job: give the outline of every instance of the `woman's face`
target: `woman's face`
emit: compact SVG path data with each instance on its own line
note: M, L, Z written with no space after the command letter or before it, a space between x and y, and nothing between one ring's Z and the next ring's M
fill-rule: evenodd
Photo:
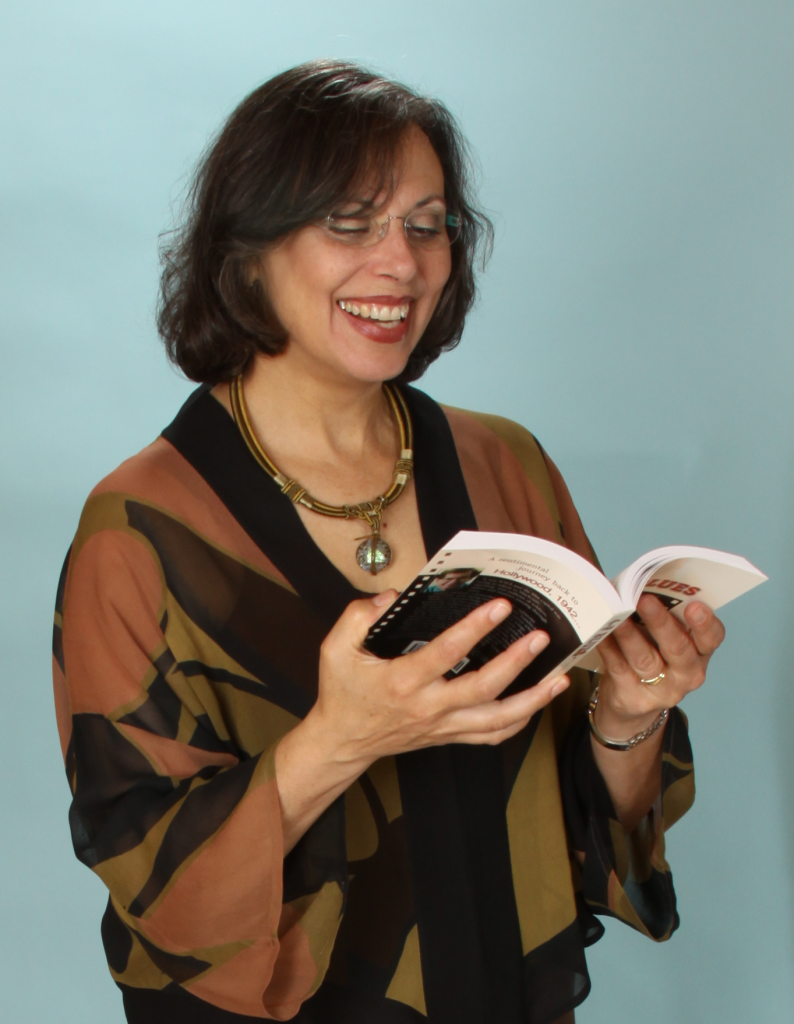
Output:
M363 248L351 247L334 239L322 226L309 226L296 231L263 256L259 268L260 279L289 338L283 358L302 366L306 371L339 381L380 382L400 374L425 329L451 272L450 246L428 251L409 246L400 220L391 221L386 236L375 245ZM387 204L375 214L380 222L390 215L402 217L429 199L444 200L444 181L441 165L427 137L416 128L408 132L402 146L398 187ZM404 318L391 319L399 308Z

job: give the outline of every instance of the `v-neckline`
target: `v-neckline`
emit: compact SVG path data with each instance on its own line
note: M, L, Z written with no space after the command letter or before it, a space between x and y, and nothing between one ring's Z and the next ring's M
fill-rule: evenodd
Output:
M197 469L253 540L308 605L325 620L333 623L352 600L373 595L356 587L317 544L292 503L256 462L224 405L203 385L190 396L174 420L162 434ZM477 529L476 522L449 424L440 406L422 392L409 386L401 388L412 419L414 434L416 499L425 552L428 559L460 529Z
M337 588L341 595L346 584L350 594L347 603L355 599L374 597L378 591L369 591L358 588L330 558L317 542L304 522L294 502L282 493L275 481L266 472L253 456L251 460L254 465L257 475L262 475L272 483L299 523L300 529L296 527L294 539L296 543L300 534L300 542L307 560L323 564L322 573L328 577L337 576ZM240 441L244 444L249 455L252 455L228 409L213 393L210 387L207 393L223 411L234 426L235 433ZM265 552L270 560L275 563L269 552ZM305 595L299 591L299 595L305 600ZM426 549L426 558L430 557Z

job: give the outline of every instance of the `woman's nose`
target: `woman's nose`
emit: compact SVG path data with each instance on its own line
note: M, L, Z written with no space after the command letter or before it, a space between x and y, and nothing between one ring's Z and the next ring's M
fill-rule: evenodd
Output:
M381 240L371 250L377 268L377 272L403 280L408 280L417 273L418 267L416 256L406 237L403 218L391 216L385 226L385 233Z

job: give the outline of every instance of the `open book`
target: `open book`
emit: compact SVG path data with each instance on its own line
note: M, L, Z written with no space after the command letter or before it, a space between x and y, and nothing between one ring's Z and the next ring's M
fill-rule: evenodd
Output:
M601 662L594 648L634 611L642 592L654 593L682 623L685 605L696 599L716 609L768 579L743 557L702 547L670 546L654 549L637 559L610 582L595 566L571 550L545 540L520 534L461 531L438 553L370 630L363 647L380 657L391 658L416 650L480 605L500 596L510 601L514 609L447 674L449 678L479 668L515 640L536 628L549 634L551 643L505 693L532 685L552 674L563 674L576 665L597 669Z

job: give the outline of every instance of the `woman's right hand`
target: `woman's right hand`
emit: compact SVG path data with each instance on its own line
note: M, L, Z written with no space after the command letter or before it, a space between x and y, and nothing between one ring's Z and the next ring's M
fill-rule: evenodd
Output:
M499 701L497 697L548 644L549 637L539 630L526 635L480 669L449 681L443 675L459 662L481 639L510 614L511 606L505 599L497 599L477 609L422 648L392 660L381 660L361 648L369 629L398 594L391 590L373 598L352 602L330 632L321 648L318 699L312 713L335 757L345 762L370 764L379 757L447 743L498 744L523 728L532 715L568 686L567 677L559 677Z
M498 744L521 730L532 716L570 685L566 676L556 677L499 701L498 696L549 643L547 634L536 631L518 640L482 668L448 681L443 675L461 660L485 635L508 616L512 607L502 598L481 606L421 649L392 660L381 660L361 648L367 633L397 593L390 591L350 604L328 635L321 648L318 699L307 717L279 741L275 755L276 778L281 805L285 854L333 801L378 758L431 746L453 743Z

